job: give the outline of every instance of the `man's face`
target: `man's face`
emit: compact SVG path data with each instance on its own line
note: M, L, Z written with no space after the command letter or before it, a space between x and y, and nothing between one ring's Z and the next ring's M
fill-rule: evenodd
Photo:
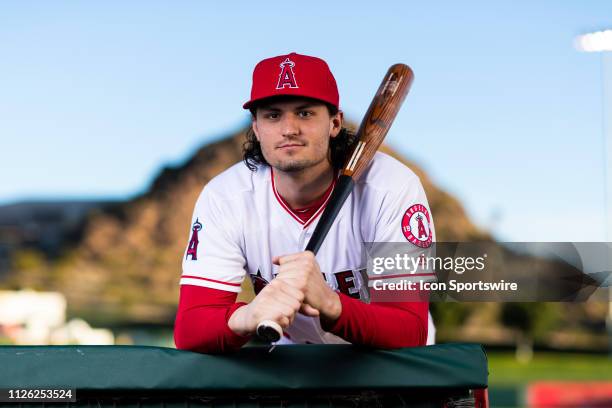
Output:
M286 172L297 172L327 162L330 137L336 137L340 131L342 123L342 112L330 116L327 106L323 103L307 98L292 98L274 99L259 106L253 119L252 126L255 134L261 146L262 152L266 160L273 168Z

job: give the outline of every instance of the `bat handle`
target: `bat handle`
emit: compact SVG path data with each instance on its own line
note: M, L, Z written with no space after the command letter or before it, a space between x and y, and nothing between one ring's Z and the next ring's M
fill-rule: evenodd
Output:
M277 323L271 320L263 320L257 325L256 332L257 336L261 339L267 342L274 342L279 341L283 333L281 326Z

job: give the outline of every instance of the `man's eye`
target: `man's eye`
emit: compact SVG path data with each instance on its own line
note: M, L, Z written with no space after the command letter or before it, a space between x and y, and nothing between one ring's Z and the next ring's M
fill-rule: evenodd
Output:
M276 119L280 116L279 115L278 113L266 113L264 116L265 118L270 119Z
M307 117L312 116L313 113L310 111L301 111L297 114L301 117Z

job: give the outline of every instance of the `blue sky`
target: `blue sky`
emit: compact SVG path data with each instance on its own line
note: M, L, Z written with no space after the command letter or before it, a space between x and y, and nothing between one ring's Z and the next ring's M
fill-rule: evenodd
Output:
M599 241L605 239L604 211L603 94L602 69L612 83L612 61L609 55L577 52L573 46L574 36L612 26L612 1L383 2L152 2L52 2L6 1L0 7L0 204L32 198L129 197L146 189L163 166L181 163L203 144L239 128L249 118L240 107L248 97L252 68L260 59L293 51L323 57L329 64L339 84L342 108L351 119L360 120L387 67L396 62L408 63L416 73L414 85L386 141L425 168L436 183L460 199L475 222L493 231L499 239L518 241Z

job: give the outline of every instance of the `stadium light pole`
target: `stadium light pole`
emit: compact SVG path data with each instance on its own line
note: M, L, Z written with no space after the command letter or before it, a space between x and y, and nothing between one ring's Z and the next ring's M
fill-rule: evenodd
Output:
M606 241L608 246L612 240L612 189L610 185L612 181L612 128L609 123L612 118L612 107L611 103L612 87L608 71L612 66L611 62L612 40L612 29L589 33L576 37L575 41L575 45L578 50L584 52L597 52L601 54L602 110L602 129L604 148L604 193L605 227ZM609 356L612 357L612 288L607 288L610 290L609 297L608 313L606 321L606 325L608 333L609 349ZM610 265L612 260L608 259L607 265Z

